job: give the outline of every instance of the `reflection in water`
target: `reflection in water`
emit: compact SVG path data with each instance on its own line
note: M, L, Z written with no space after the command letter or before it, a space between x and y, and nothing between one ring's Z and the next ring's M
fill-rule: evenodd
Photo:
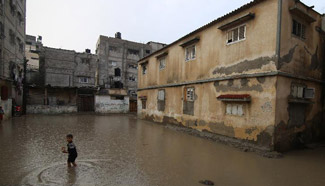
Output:
M138 120L132 115L99 116L93 115L64 115L62 116L30 116L18 118L4 122L0 126L0 185L28 185L53 186L60 185L73 186L132 185L149 186L156 185L163 186L184 185L188 186L195 185L200 185L199 180L212 180L216 185L239 186L280 185L290 186L297 185L302 186L306 185L325 186L324 172L325 168L325 148L287 153L283 159L267 159L252 153L246 153L230 147L175 131L146 121ZM67 155L61 153L60 148L66 145L65 135L69 133L75 134L74 142L78 149L79 156L76 162L79 165L75 168L66 168Z
M67 168L68 177L67 181L67 185L74 185L76 182L77 175L76 174L76 169L78 168L73 167L71 168Z

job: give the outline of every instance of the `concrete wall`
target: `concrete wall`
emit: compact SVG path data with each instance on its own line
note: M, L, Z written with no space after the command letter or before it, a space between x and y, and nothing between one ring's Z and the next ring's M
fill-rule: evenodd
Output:
M279 77L277 84L277 100L276 115L275 138L275 148L281 151L297 147L301 141L308 143L320 139L324 134L325 125L323 124L324 110L322 107L324 97L324 93L322 85L324 69L324 39L321 35L315 28L322 25L321 15L313 10L300 3L296 3L292 0L283 1L281 45L281 59L278 65L279 71L287 73L293 76L293 78L287 77ZM296 99L292 98L292 85L299 85L308 88L315 88L315 97L311 99ZM306 26L306 38L304 39L292 34L293 18ZM288 10L296 6L297 7L315 20L314 22L309 22L305 19L298 16ZM305 103L296 103L299 101Z
M158 94L158 89L139 91L139 97L147 96L147 102L146 109L142 109L142 103L141 99L138 100L139 108L139 115L141 118L153 120L157 122L179 124L183 126L192 128L201 131L207 131L227 136L250 141L256 144L270 148L273 146L273 137L275 114L275 107L276 77L268 78L249 78L244 81L240 79L226 81L222 81L200 84L186 86L165 88L165 111L159 111L158 106L159 102L157 98ZM252 101L247 103L233 102L224 102L216 99L223 94L248 94L252 95ZM195 90L195 100L192 106L185 109L192 109L192 114L185 114L184 91L185 87L193 87ZM226 115L227 104L239 104L243 105L244 116Z
M44 74L45 82L45 86L50 85L53 87L96 87L97 60L97 56L92 54L84 53L78 53L71 50L67 50L45 47L41 54L40 67L40 72ZM88 78L88 82L80 83L80 77L84 77Z
M152 86L186 82L212 78L225 77L229 77L237 75L262 73L276 71L276 60L275 56L276 40L277 18L277 0L264 1L252 7L226 19L197 33L180 40L158 53L148 59L143 59L140 63L148 62L148 74L143 75L141 66L138 67L139 89L146 87ZM241 24L246 24L246 39L240 42L232 44L227 44L227 36L228 30L223 31L217 28L223 25L251 12L255 14L255 18ZM185 49L179 45L199 36L200 40L196 44L196 59L191 61L185 62ZM168 51L166 58L166 68L163 70L159 70L159 64L156 57Z
M129 111L129 97L127 96L124 97L124 100L114 100L113 101L112 96L106 95L96 95L95 98L95 112L100 113L128 113Z
M76 113L77 111L77 106L70 106L48 105L27 105L27 114L57 114L72 113Z
M276 58L275 53L276 45L277 13L277 0L271 0L261 2L240 12L189 36L181 39L164 49L141 61L138 68L140 92L138 92L139 116L159 122L172 123L202 131L206 131L226 136L249 141L255 144L273 150L273 145L276 99L276 86L277 76L267 75L276 71ZM219 27L248 14L255 13L255 18L238 25L246 25L246 39L237 43L227 44L227 34L233 27L226 30L220 30ZM195 44L196 50L196 59L185 62L185 48L179 46L195 38L200 38ZM235 95L247 94L251 96L251 102L227 102L218 100L217 97L228 94ZM242 106L244 114L240 116L227 114L227 105L238 105ZM185 88L195 88L195 102L185 101ZM166 59L166 69L160 70L157 57L167 52ZM157 99L158 90L165 90L165 110ZM142 74L142 66L145 62L149 65L147 74ZM146 109L142 109L142 99L147 98Z
M324 53L324 40L314 28L321 25L321 16L313 10L307 10L306 6L298 2L297 6L310 14L316 21L306 26L306 39L302 40L292 35L292 13L288 10L297 2L293 0L283 1L282 22L280 40L278 40L278 0L269 0L267 1L255 1L205 26L174 42L165 48L141 60L138 67L139 80L138 85L139 90L138 97L139 109L138 113L140 117L160 122L177 124L202 131L204 130L214 133L249 141L272 150L284 151L294 147L294 143L301 139L307 143L325 136L321 134L324 127L322 121L324 96L322 90L322 80ZM253 12L256 17L236 25L246 25L246 38L239 42L227 44L227 33L234 27L224 30L217 29L222 26L248 14ZM243 116L235 116L227 114L227 102L216 100L219 95L242 95L247 94L251 96L251 102L243 103L233 102L233 104L241 104L244 112ZM291 99L294 84L302 85L306 88L315 88L315 98ZM185 61L185 49L182 45L190 41L196 46L196 56L194 60ZM195 89L195 98L194 102L186 102L184 89L190 87ZM159 57L163 53L166 58L166 69L159 69ZM166 90L165 101L157 101L158 90ZM146 74L142 73L144 64L148 69ZM146 107L142 107L142 103L146 103ZM299 138L298 134L304 136Z

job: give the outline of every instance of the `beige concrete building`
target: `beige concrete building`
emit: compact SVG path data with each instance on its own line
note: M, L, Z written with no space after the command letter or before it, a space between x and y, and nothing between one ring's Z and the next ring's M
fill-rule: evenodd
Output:
M0 104L3 108L5 112L5 119L11 116L13 102L22 106L23 84L24 49L25 33L26 1L25 0L1 0L0 3L0 79L1 97Z
M324 40L324 17L310 7L299 1L291 0L255 0L223 16L181 38L160 50L140 60L138 64L138 115L143 118L165 123L171 123L194 129L241 140L263 149L283 151L293 148L302 143L306 143L324 137L323 110L324 96L323 92Z

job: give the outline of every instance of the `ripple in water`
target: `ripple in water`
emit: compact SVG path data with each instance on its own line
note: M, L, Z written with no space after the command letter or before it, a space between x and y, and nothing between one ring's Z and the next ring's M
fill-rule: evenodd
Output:
M36 185L41 186L58 186L56 185L65 186L63 185L70 186L74 185L83 186L94 185L92 186L101 185L150 185L146 184L146 180L144 174L135 167L129 167L125 165L114 164L108 160L79 160L77 163L78 166L74 168L68 168L65 163L59 163L53 164L47 167L42 168L32 172L25 177L22 181L21 185L26 186L32 186Z

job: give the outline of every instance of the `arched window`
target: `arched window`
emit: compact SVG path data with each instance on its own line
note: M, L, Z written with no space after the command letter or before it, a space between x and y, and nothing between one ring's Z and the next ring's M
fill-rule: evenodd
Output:
M115 75L116 77L120 77L121 75L121 70L118 68L116 68L115 71Z

